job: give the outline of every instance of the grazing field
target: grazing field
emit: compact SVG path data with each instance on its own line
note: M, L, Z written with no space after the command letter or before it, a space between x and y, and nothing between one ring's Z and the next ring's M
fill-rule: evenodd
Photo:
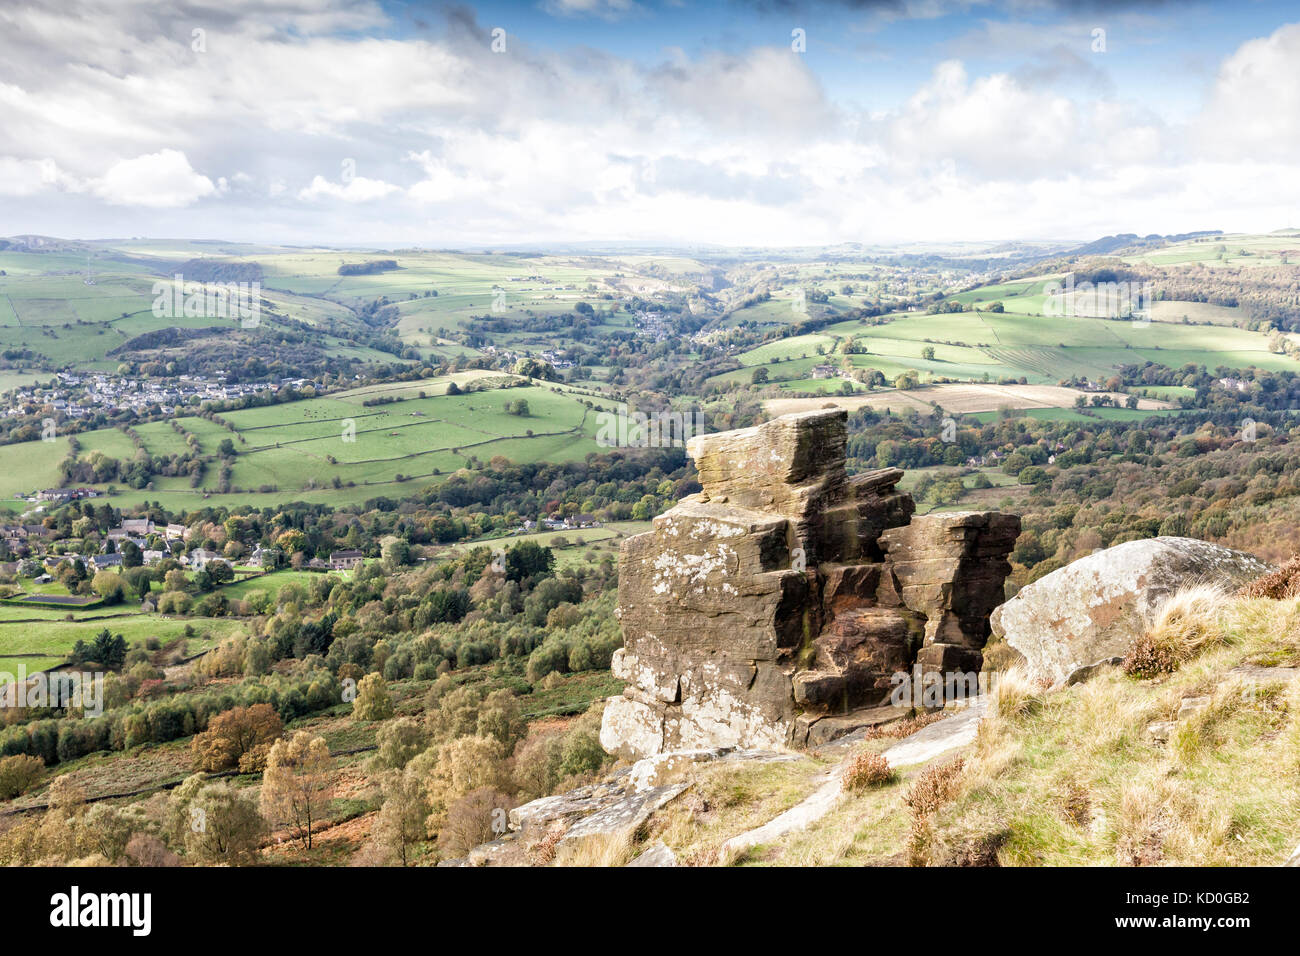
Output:
M880 410L887 409L896 412L908 409L929 413L936 406L950 413L964 414L996 412L1002 409L1073 409L1078 396L1106 395L1123 402L1126 396L1113 393L1087 393L1074 389L1057 386L967 384L942 384L908 390L880 390L865 394L841 397L772 399L764 402L764 409L770 415L775 416L820 408L832 404L850 411L865 407ZM1155 399L1139 398L1139 409L1148 413L1169 408L1169 403ZM1127 411L1123 409L1090 409L1094 411ZM1133 411L1141 417L1143 412Z
M29 673L64 662L78 640L89 642L104 628L123 636L130 645L155 637L165 644L178 638L186 638L186 652L191 655L207 649L242 630L246 625L234 618L172 618L154 614L135 614L129 616L76 621L46 620L35 626L31 622L0 621L0 671L13 671L21 661Z
M515 462L575 460L597 450L595 417L574 393L495 373L467 372L415 382L401 382L341 392L329 396L226 413L222 417L230 427L200 418L186 417L175 420L186 432L194 435L210 464L202 486L194 488L186 478L156 477L146 489L100 486L118 506L150 500L162 501L170 507L191 508L201 503L270 504L285 500L345 502L392 494L407 481L436 479L476 461L486 462L498 455ZM0 477L0 494L5 498L60 484L58 462L68 454L67 443L29 442L12 447L5 457L15 465ZM136 452L127 434L112 428L78 435L83 455L98 451L110 457L129 460ZM180 453L185 441L166 423L152 423L137 430L152 456ZM227 438L235 444L228 491L217 489L218 447ZM507 413L505 404L526 402L527 414ZM445 394L454 380L462 394Z
M51 254L7 253L0 257L0 268L8 274L0 276L0 349L26 350L34 356L26 361L37 368L52 369L74 364L83 369L112 370L118 362L109 354L137 336L164 328L210 328L228 324L236 330L235 319L154 313L154 283L177 284L170 273L145 274L143 268L116 255L99 256L74 264ZM360 329L351 311L336 303L298 296L289 292L262 289L262 321L271 329L287 321L315 326L334 321ZM383 356L383 362L392 362L393 356Z

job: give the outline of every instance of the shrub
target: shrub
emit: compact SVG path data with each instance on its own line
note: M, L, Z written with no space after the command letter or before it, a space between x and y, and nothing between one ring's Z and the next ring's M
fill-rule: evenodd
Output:
M846 790L851 791L881 786L889 782L895 774L884 755L870 751L864 751L851 758L844 770L842 776L843 785Z
M960 757L946 763L928 768L919 775L905 800L911 812L911 818L908 845L908 854L910 865L921 866L930 862L930 850L934 841L931 817L945 804L956 796L965 760Z
M1300 555L1294 555L1276 570L1260 577L1243 586L1236 592L1237 596L1249 598L1268 598L1279 600L1300 596Z
M44 769L44 761L38 757L23 755L14 755L0 759L0 799L8 800L20 795L30 789L40 777Z
M945 763L928 768L919 775L905 800L914 816L930 816L944 804L951 801L956 795L964 765L964 758L959 757Z

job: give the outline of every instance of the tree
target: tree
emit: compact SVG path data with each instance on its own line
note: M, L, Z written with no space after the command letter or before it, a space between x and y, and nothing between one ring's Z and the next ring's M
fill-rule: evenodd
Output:
M413 772L421 773L431 810L429 824L430 832L441 829L451 804L472 791L484 787L503 789L508 783L508 775L504 760L504 750L500 741L494 737L467 735L458 738L438 748L431 748L409 765Z
M769 375L767 369L761 367L756 369L755 369L751 376L751 384L766 384L769 380Z
M357 696L354 701L353 717L358 720L373 721L384 720L394 715L394 707L392 699L388 691L386 682L380 673L375 672L364 676L359 683Z
M328 807L332 789L330 776L333 766L328 747L323 737L314 737L300 730L291 740L278 740L269 753L261 794L261 812L272 824L288 826L307 849L311 849L313 828Z
M446 823L439 832L438 843L440 854L450 857L461 856L477 845L487 842L500 835L511 801L507 795L491 787L483 787L474 790L455 801L448 810Z
M537 576L549 574L554 565L554 555L550 549L539 545L534 542L520 542L505 553L505 576L507 580L519 582Z
M283 733L283 722L268 702L245 707L237 707L217 715L210 720L207 729L193 738L191 747L197 769L215 772L236 767L243 769L245 755L254 755L259 748L263 750L262 760Z
M381 550L381 554L385 569L391 573L401 567L410 563L411 550L410 544L405 540L394 535L384 540Z
M173 844L183 846L187 857L203 863L247 864L256 861L258 848L266 833L266 825L253 799L228 783L209 783L202 774L194 774L183 782L170 796L168 820Z
M382 779L381 788L384 798L373 832L374 839L390 855L400 860L402 866L408 865L411 848L426 839L426 823L430 809L418 773L409 770L391 772Z
M200 575L207 574L213 585L217 585L230 582L234 580L234 571L232 566L223 561L210 561Z
M108 604L118 603L122 601L125 593L125 581L118 573L105 570L96 572L91 583L92 589Z
M930 345L927 345L922 348L921 353L922 358L927 361L933 361L935 358L935 351L934 347Z
M93 662L111 670L120 669L126 659L127 645L123 635L111 635L108 629L102 629L90 645L79 639L74 645L70 658L70 663L77 664Z
M374 761L379 767L398 770L402 769L416 756L428 747L429 739L420 722L410 717L402 717L395 720L386 722L380 726L377 735L378 750Z
M125 853L135 822L125 809L100 802L86 812L82 826L78 828L78 836L81 852L100 855L110 863L116 863Z

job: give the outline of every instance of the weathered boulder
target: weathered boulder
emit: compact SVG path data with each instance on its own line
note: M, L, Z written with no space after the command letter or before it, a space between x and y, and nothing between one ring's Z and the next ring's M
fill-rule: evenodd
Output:
M1022 589L1013 599L994 610L989 621L993 632L1025 656L1030 676L1060 684L1079 668L1126 654L1142 632L1144 619L1162 600L1181 587L1195 583L1217 584L1231 590L1269 571L1271 567L1249 554L1194 539L1175 537L1160 537L1128 542L1089 555L1051 573Z
M628 687L605 707L600 743L609 751L631 760L664 752L742 747L771 749L820 743L854 728L851 715L865 711L864 721L877 722L898 674L909 672L918 659L937 668L979 669L990 610L1002 600L1008 555L1020 530L1018 517L993 513L960 513L915 518L911 495L895 490L903 472L892 467L850 477L845 472L846 412L833 409L791 415L751 428L690 439L688 450L696 462L703 490L655 519L653 531L626 540L621 554L618 610L625 640L611 667Z

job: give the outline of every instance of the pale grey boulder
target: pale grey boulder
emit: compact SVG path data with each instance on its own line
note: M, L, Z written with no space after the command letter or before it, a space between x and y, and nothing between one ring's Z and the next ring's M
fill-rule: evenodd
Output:
M1146 617L1165 599L1182 587L1194 584L1220 585L1228 592L1273 569L1251 554L1188 538L1160 537L1123 543L1084 557L1028 585L1012 599L994 610L989 621L995 636L1002 638L1025 657L1030 676L1062 685L1077 669L1114 657L1124 657L1144 630Z

